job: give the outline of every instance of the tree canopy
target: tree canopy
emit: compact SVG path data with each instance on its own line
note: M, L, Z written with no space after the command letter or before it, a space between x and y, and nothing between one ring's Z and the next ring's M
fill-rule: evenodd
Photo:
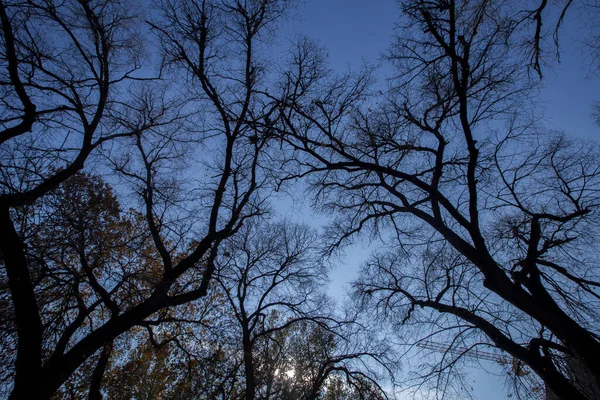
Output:
M347 72L331 70L325 50L308 36L294 37L283 56L278 29L297 4L291 0L156 0L153 4L128 0L0 0L0 352L0 395L10 399L389 399L414 386L418 396L460 397L460 366L470 357L497 360L507 368L517 396L525 396L532 383L563 399L594 400L600 390L600 271L597 258L600 187L599 147L547 128L536 112L539 83L560 54L561 29L567 15L579 11L596 17L599 4L581 1L399 0L402 16L384 59L392 73L385 82L373 66ZM327 292L329 266L348 245L369 236L373 250L345 297L331 298ZM277 213L278 191L327 214L325 227L292 221ZM428 349L443 351L432 363L425 355L415 370L402 370L405 360ZM596 71L598 43L596 36L585 39L592 71Z

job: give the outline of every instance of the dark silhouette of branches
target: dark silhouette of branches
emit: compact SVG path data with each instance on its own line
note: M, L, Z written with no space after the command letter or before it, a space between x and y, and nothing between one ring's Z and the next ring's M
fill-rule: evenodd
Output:
M415 319L439 328L444 342L453 337L464 347L482 341L509 353L535 371L555 393L564 398L586 398L590 390L578 384L564 368L563 357L573 357L596 381L600 379L598 360L597 289L598 279L591 245L598 204L598 180L597 151L592 145L572 143L560 136L539 134L522 112L531 85L519 54L506 57L521 41L509 8L487 2L438 1L417 1L403 3L408 21L388 55L399 72L388 98L369 98L369 74L335 78L327 75L318 53L310 58L311 46L301 45L286 81L282 83L284 102L280 104L280 122L290 133L281 136L296 156L289 179L308 176L322 207L337 211L338 219L329 229L331 249L338 248L357 234L371 230L397 248L389 255L377 256L366 266L355 286L385 316L400 323Z
M146 327L152 340L152 326L172 320L169 310L207 296L220 244L239 230L243 224L266 211L266 195L269 189L269 125L264 123L271 112L255 88L265 73L256 51L265 33L288 6L284 1L163 3L161 13L150 25L163 46L165 70L188 76L187 91L174 100L171 87L155 80L140 83L135 73L142 61L134 27L141 25L130 3L98 1L3 3L0 10L3 32L3 119L0 206L0 249L11 306L10 347L14 367L10 399L50 398L69 377L95 353L103 353L116 338L137 326ZM140 203L139 211L124 212L111 189L96 177L80 172L92 156L102 154ZM106 360L101 355L92 378L96 394ZM205 157L193 157L193 151L205 152ZM39 380L37 385L29 384L33 375ZM192 126L201 119L204 127Z
M320 399L329 389L329 382L335 377L345 380L349 385L365 395L385 397L385 393L370 370L362 368L370 362L380 365L387 361L386 348L360 343L357 320L337 317L323 292L323 285L326 281L324 266L317 257L317 235L307 227L285 223L259 223L246 227L225 247L215 278L229 303L236 322L244 368L244 398Z

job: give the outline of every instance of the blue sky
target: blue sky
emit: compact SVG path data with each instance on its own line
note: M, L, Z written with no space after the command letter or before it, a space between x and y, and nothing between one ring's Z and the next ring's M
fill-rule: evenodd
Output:
M297 16L285 26L283 30L295 34L302 33L318 41L326 47L329 53L332 67L336 69L345 69L349 65L353 67L359 67L363 59L369 62L376 62L381 52L385 51L394 28L394 24L399 20L400 11L394 0L374 0L370 1L358 0L302 0L295 14Z
M299 34L303 34L317 41L327 49L331 67L338 71L361 67L362 62L377 63L389 44L394 27L400 16L400 10L395 0L303 0L293 14L294 18L282 25L283 40L290 39ZM539 96L543 111L542 123L550 130L562 131L575 137L596 140L600 137L600 127L594 123L590 116L594 102L600 100L600 78L590 74L590 69L586 62L587 57L586 50L579 42L591 29L577 12L570 12L561 32L561 62L546 66ZM331 274L332 283L331 288L332 293L339 296L347 282L355 278L358 265L367 256L368 246L358 245L349 249L341 263ZM489 400L507 399L503 380L474 367L470 374L474 399ZM309 218L308 213L297 208L295 213L297 217ZM484 364L487 369L494 369L493 365Z
M581 22L576 16L572 16L562 36L561 55L561 62L548 69L543 82L544 87L540 94L540 100L544 102L546 107L544 121L549 128L555 129L576 137L596 140L600 139L600 126L594 123L590 115L594 101L600 101L600 80L598 76L590 74L590 69L586 60L587 49L577 41L587 32L580 26Z

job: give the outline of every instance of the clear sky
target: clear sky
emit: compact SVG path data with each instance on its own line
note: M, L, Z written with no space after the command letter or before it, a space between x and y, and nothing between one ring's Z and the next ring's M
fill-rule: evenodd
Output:
M363 62L376 63L380 60L380 54L387 49L394 27L400 16L400 10L395 0L302 0L295 13L295 18L282 26L284 40L302 34L316 40L328 50L331 67L339 71L360 67ZM543 88L539 93L545 107L543 122L550 130L559 130L580 138L595 140L600 139L600 127L594 123L590 116L593 103L600 100L600 78L596 75L590 75L590 69L586 62L589 58L580 42L589 32L590 27L582 16L573 12L568 15L561 33L561 62L545 68L544 73ZM339 296L348 282L356 277L357 267L369 252L365 246L358 245L348 250L342 264L332 272L331 294ZM474 399L491 400L507 399L503 381L496 376L485 373L482 369L473 368L471 374ZM487 368L494 369L493 365L484 364Z
M353 68L359 66L363 59L369 62L376 62L380 53L386 50L395 24L398 20L400 11L394 0L301 0L297 12L297 17L283 29L292 33L301 33L319 41L328 48L332 67L344 69L350 64Z

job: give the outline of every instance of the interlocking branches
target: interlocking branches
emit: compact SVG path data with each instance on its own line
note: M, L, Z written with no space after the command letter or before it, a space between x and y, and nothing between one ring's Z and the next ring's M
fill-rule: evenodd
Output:
M434 322L442 314L447 322L477 332L475 342L487 341L528 365L558 394L566 398L584 398L589 390L575 383L563 367L562 358L571 354L596 381L600 379L597 309L598 278L591 245L597 213L599 180L596 148L572 144L560 137L541 135L523 114L531 84L519 54L511 54L520 43L515 22L505 4L488 2L416 1L403 3L408 25L401 30L389 57L399 71L389 97L369 97L367 74L338 78L327 76L318 53L308 62L310 47L304 44L282 86L286 97L280 105L280 122L289 131L281 137L295 153L291 177L311 176L316 197L323 206L336 212L340 219L330 228L332 250L369 229L397 248L391 258L378 258L366 268L356 288L365 296L377 294L375 304L387 316L399 313L398 321L411 322L419 309ZM556 344L543 350L530 344L543 339ZM425 272L411 268L412 262L426 266Z

